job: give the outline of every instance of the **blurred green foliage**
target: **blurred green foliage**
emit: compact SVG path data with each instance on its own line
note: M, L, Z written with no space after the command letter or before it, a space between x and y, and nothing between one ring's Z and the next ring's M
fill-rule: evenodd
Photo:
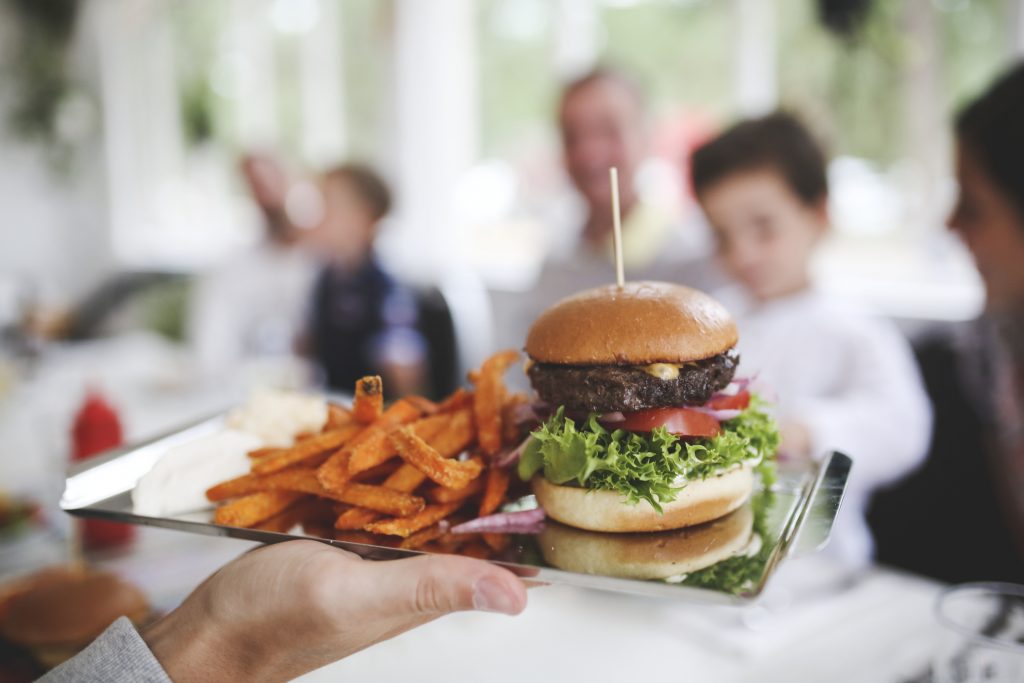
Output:
M16 135L42 144L50 153L52 161L60 167L66 164L69 151L63 148L57 134L57 120L61 104L71 88L71 80L68 74L67 55L78 11L78 2L74 0L0 0L16 26L13 46L6 46L9 51L3 80L10 89L11 104L7 124Z

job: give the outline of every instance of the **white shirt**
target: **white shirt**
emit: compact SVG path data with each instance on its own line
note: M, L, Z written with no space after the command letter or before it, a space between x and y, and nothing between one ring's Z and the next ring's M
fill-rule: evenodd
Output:
M774 395L776 417L800 422L810 431L815 458L835 449L849 455L854 461L844 502L834 528L828 552L853 565L868 563L874 547L865 519L865 510L871 491L908 473L925 459L931 431L931 408L908 343L891 323L865 315L857 309L810 289L776 301L758 303L736 289L719 293L718 298L733 314L740 332L738 348L741 358L737 376L758 376L758 384Z
M308 314L310 293L317 268L315 261L299 249L264 243L237 256L200 277L194 289L189 308L189 339L200 369L206 377L223 376L246 359L257 356L286 355L292 353L296 336L303 328Z

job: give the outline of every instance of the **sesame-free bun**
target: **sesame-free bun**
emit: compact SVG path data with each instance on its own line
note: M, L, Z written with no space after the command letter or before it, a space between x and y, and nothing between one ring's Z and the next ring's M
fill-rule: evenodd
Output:
M546 562L557 568L574 572L644 580L664 579L701 570L745 551L752 541L754 517L750 505L745 505L723 517L697 526L676 530L652 533L611 534L580 530L555 522L548 522L538 539L542 554Z
M706 479L689 481L674 501L661 504L663 512L659 512L645 500L629 505L618 492L552 484L539 474L532 479L531 484L539 504L550 518L567 525L585 530L614 533L664 531L700 524L723 516L739 508L750 496L753 486L753 469L745 465Z
M27 581L5 600L0 613L0 637L30 650L40 662L47 666L55 666L74 654L98 636L120 616L126 616L138 625L148 617L150 610L145 597L139 589L110 573L76 568L61 568L47 571Z
M713 298L695 289L669 283L641 281L589 289L559 301L541 314L529 330L525 347L527 353L535 362L574 365L642 365L659 362L680 363L708 358L732 349L738 338L736 327L728 311Z

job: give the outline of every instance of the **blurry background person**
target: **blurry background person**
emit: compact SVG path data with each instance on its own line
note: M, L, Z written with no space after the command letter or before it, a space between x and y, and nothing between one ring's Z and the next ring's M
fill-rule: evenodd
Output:
M979 319L948 334L935 334L921 343L919 352L936 406L936 428L928 461L913 477L878 496L872 511L872 521L879 541L879 560L953 582L980 580L1024 581L1024 122L1024 63L1019 63L956 118L956 171L960 194L948 224L970 250L986 288L986 311Z
M793 116L781 113L741 122L694 152L691 173L697 197L714 231L719 259L737 284L719 295L737 320L740 333L741 374L755 376L777 397L775 407L783 438L782 451L793 459L817 458L834 448L852 456L855 464L831 544L833 554L854 565L867 564L872 554L871 538L863 514L871 490L910 471L925 455L930 425L930 409L909 346L892 325L867 316L815 289L809 271L815 250L829 230L828 191L824 156L810 134Z
M605 67L595 69L564 86L558 102L557 119L565 170L578 196L575 214L554 219L547 227L548 253L530 294L494 295L498 344L520 346L533 319L554 301L586 288L614 282L612 195L608 171L614 166L618 170L624 265L628 280L668 279L704 289L721 282L714 267L705 258L709 252L709 239L703 225L687 222L670 207L659 205L656 199L645 195L638 177L640 168L650 153L649 134L644 95L639 85L620 70Z
M197 278L189 306L188 337L203 377L221 378L248 359L271 356L283 359L292 357L296 339L305 321L310 288L316 271L316 261L308 247L311 230L302 228L286 210L286 200L292 184L278 161L266 154L247 154L241 159L240 170L261 213L265 232L263 240L253 248L239 253L226 262Z
M321 182L324 205L323 222L315 241L326 261L313 287L309 339L311 354L323 371L328 387L348 392L360 376L380 373L389 392L397 396L428 391L426 365L429 352L427 341L420 330L420 311L416 293L384 270L375 255L373 247L380 222L391 209L391 194L385 183L371 168L357 164L345 164L326 173Z

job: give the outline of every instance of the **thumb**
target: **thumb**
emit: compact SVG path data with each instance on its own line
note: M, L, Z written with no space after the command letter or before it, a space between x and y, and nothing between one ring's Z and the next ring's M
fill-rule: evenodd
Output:
M517 577L507 570L483 561L455 556L430 555L406 559L375 563L378 571L383 573L379 584L389 586L388 593L397 600L399 610L428 617L434 617L456 611L475 610L498 612L512 615L517 614L525 608L527 598L525 586Z

